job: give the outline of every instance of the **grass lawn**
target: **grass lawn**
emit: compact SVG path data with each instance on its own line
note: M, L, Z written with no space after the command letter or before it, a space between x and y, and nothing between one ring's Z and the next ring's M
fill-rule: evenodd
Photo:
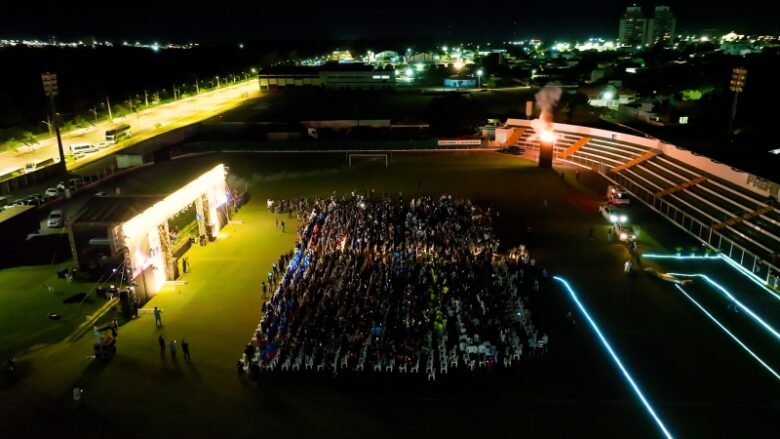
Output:
M524 358L516 368L491 374L450 373L435 383L426 383L423 376L363 374L356 376L267 375L258 385L237 378L235 363L259 321L259 284L273 261L293 247L295 219L288 219L288 234L275 229L273 216L265 208L265 199L342 193L369 188L407 197L423 194L464 196L501 212L494 226L504 249L524 242L541 265L570 281L672 432L682 437L762 437L776 423L778 384L667 283L645 276L623 277L622 264L629 255L624 245L606 242L606 226L596 209L607 184L587 171L575 182L572 169L563 180L558 172L541 169L522 159L493 153L413 153L393 154L391 166L366 160L349 170L343 154L277 154L207 155L163 163L116 182L124 193L164 193L221 161L231 167L231 184L249 187L253 198L223 230L227 237L188 253L193 272L184 275L182 284L169 285L146 305L162 307L164 327L156 328L150 315L121 325L116 357L106 365L89 360L91 337L67 338L63 335L35 342L41 347L17 356L28 372L0 394L0 417L9 430L39 437L54 428L65 436L118 436L275 437L472 437L482 435L549 437L658 437L658 431L582 318L575 329L566 324L564 314L576 310L564 292L553 283L544 284L542 294L533 298L534 321L550 335L550 353L544 358ZM636 206L632 215L641 227L640 249L662 251L691 243L659 218ZM46 293L42 267L0 271L2 293L9 278L28 293ZM160 358L157 335L190 341L193 362ZM6 319L21 320L31 315L1 306L0 328L13 327ZM69 393L76 384L86 388L83 408L75 410ZM20 332L33 334L44 325L25 321L26 328L7 338L19 345ZM35 312L49 308L35 299ZM739 373L739 380L724 379L724 374ZM19 281L30 270L40 273ZM592 227L597 240L586 238Z

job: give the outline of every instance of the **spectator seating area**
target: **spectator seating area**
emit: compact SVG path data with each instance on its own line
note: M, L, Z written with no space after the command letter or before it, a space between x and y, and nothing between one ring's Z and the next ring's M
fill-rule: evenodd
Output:
M559 131L555 149L559 153L569 151L565 160L591 167L626 187L646 202L678 224L725 253L737 262L765 277L768 264L778 265L776 252L780 245L780 216L775 201L647 147L602 137L589 136L586 143L581 142L583 135ZM534 129L528 127L515 145L531 149L537 148ZM742 254L740 247L755 255ZM583 143L575 150L570 147Z
M239 366L254 377L267 373L380 373L423 374L430 381L457 368L468 371L510 367L521 358L524 350L539 353L545 351L549 336L539 333L532 320L527 295L538 288L547 271L539 270L524 246L512 249L508 255L497 254L499 244L492 231L492 211L452 197L404 199L372 194L354 195L299 201L295 203L275 202L268 205L297 206L299 218L303 218L294 252L282 259L287 268L268 278L276 282L271 299L263 305L262 319L245 350Z

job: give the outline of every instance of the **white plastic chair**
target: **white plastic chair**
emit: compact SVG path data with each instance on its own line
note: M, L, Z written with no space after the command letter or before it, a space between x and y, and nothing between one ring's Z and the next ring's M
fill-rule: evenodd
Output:
M435 381L436 379L435 371L434 369L430 369L428 372L428 375L427 380L430 381Z
M382 370L382 366L380 361L378 361L374 364L373 371L375 372L379 371L380 373Z
M388 372L393 372L395 364L395 359L392 359L389 364L385 367L385 371Z

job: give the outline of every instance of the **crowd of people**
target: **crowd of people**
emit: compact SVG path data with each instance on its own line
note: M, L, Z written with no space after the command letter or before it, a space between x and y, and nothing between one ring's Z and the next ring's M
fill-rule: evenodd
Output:
M270 290L271 298L262 305L262 320L238 364L239 372L255 375L268 370L313 370L337 373L341 370L425 372L430 380L456 366L468 369L508 367L521 357L524 344L534 350L545 350L548 337L535 328L524 296L533 289L539 290L539 279L548 273L538 269L523 245L504 255L498 254L499 243L492 231L493 211L450 196L404 199L385 195L353 193L345 196L267 203L274 213L296 213L302 219L295 251L282 257L268 274L268 288L263 282L262 291Z

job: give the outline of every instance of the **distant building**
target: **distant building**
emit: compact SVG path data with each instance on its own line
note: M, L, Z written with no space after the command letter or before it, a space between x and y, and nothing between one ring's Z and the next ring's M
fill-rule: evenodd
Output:
M396 85L395 70L387 70L377 69L369 65L358 63L341 64L337 63L327 63L321 66L289 66L271 67L260 71L258 75L259 86L261 91L267 91L276 89L280 87L294 87L311 86L336 89L394 89Z
M472 88L477 86L477 82L476 78L472 75L455 75L449 77L444 80L444 87L453 88Z
M588 104L595 107L605 107L614 110L618 110L619 106L629 104L635 101L637 97L637 93L633 90L621 87L619 84L608 84L604 87L598 87L582 90L584 94L588 97Z
M675 33L676 19L669 6L656 6L653 17L648 21L647 40L648 44L653 44L668 45L674 41Z
M630 46L634 47L645 44L647 40L647 35L648 21L645 17L640 6L628 6L623 17L620 21L619 32L619 44L622 46Z

